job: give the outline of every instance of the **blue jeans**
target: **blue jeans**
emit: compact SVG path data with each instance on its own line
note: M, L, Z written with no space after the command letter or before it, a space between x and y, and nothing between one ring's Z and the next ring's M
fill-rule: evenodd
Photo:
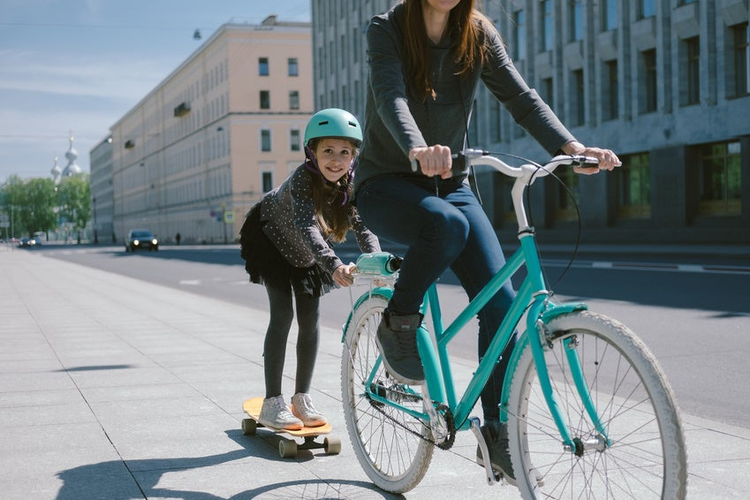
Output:
M470 187L458 181L396 176L386 176L369 180L357 193L356 200L359 213L367 226L380 238L408 246L388 309L394 314L403 315L417 313L427 290L449 267L456 275L471 301L506 262L493 227ZM509 281L479 312L478 356L481 360L510 306L515 295ZM485 421L498 420L501 391L508 360L516 340L514 335L481 395Z

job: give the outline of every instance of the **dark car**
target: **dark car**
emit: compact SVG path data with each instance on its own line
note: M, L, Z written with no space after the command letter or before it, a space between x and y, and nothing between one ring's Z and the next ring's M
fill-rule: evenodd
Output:
M21 247L32 247L36 245L37 243L35 239L31 238L24 237L19 241L18 246Z
M126 252L134 252L137 250L141 250L158 251L159 247L158 239L156 237L150 230L142 229L138 229L129 231L125 245Z

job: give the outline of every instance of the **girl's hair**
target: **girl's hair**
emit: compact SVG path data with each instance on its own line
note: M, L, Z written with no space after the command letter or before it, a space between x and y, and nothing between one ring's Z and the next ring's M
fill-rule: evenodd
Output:
M313 199L316 218L322 233L337 243L343 242L350 227L350 218L354 211L354 206L347 201L351 199L352 193L351 171L334 183L326 180L320 171L316 174L311 174ZM309 141L308 146L315 153L319 144L324 138L314 138ZM350 140L352 148L352 157L356 158L359 148Z
M487 55L484 43L485 37L482 32L493 24L480 12L475 7L475 0L461 0L458 5L451 10L447 27L449 34L457 39L457 45L454 54L454 60L457 66L457 75L464 78L475 68L482 65L486 61ZM424 24L422 0L402 0L405 8L406 18L404 29L405 50L408 66L411 72L407 77L423 100L429 97L436 98L430 75L429 59L424 56L428 53L428 38Z

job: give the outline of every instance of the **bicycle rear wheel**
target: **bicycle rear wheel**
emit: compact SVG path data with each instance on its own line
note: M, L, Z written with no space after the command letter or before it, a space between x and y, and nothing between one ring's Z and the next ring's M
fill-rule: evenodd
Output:
M366 395L366 386L380 355L374 339L388 300L380 295L372 295L357 307L347 328L342 356L341 382L345 421L357 458L366 474L380 488L391 493L401 493L411 490L421 481L429 466L435 446L425 439L431 439L431 431L419 421L400 410L374 401ZM372 380L370 391L418 411L422 411L423 403L419 397L409 398L407 389L389 376L381 362Z
M512 462L519 488L524 498L634 498L641 500L652 498L685 499L687 486L686 446L679 413L672 390L651 352L627 327L603 315L583 311L563 315L551 321L548 326L553 335L553 348L544 352L552 386L579 453L564 450L539 384L530 346L526 346L513 376L509 405L509 436ZM576 389L566 352L575 350L581 365L585 382L602 422L609 445L591 422ZM541 485L537 482L538 474L544 478Z

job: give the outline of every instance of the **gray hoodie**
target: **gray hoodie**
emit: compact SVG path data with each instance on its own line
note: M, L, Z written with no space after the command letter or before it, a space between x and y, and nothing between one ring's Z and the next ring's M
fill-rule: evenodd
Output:
M366 33L369 70L364 127L364 139L354 180L355 193L368 179L385 174L413 175L407 153L413 148L438 144L448 146L454 153L463 149L472 107L480 80L511 114L514 119L552 155L574 138L535 91L529 87L516 70L497 31L492 27L484 32L490 48L488 62L463 79L455 76L456 67L451 56L455 41L448 36L438 44L431 44L428 55L436 97L422 100L406 82L403 36L405 21L405 10L403 4L399 4L386 13L372 18ZM462 162L454 162L453 177L465 178L468 172Z

